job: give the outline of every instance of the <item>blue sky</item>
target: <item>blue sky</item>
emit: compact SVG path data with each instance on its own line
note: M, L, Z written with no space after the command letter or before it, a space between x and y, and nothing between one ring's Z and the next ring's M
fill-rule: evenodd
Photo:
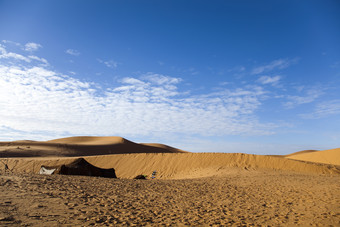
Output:
M340 147L340 1L113 1L0 1L0 141L21 139L44 140L77 135L110 136L121 136L137 142L159 142L194 152L240 152L256 154L285 154L306 149L328 149Z

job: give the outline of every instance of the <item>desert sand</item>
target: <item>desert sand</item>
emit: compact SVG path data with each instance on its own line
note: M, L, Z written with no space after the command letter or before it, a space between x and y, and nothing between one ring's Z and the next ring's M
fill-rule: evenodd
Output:
M313 162L320 163L338 165L340 165L340 148L336 148L338 149L325 150L321 151L314 151L316 150L298 152L290 155L287 155L286 158L297 160Z
M164 225L203 225L230 226L263 225L286 226L299 225L340 226L340 149L321 151L310 150L283 156L272 156L231 153L191 153L161 144L137 144L119 137L74 137L42 142L30 141L0 142L0 198L0 225L9 226L25 225L30 226L58 226L63 225L82 226L97 225L101 226L134 225L138 226L149 225L155 226ZM70 163L78 157L83 157L98 168L115 168L118 179L80 176L50 175L37 175L41 165L57 165ZM138 174L145 174L149 176L147 180L133 180ZM157 171L156 179L149 179L152 171Z
M84 136L80 137L71 137L58 139L47 141L36 141L26 140L6 142L0 142L0 157L45 157L49 156L60 157L93 156L96 155L115 154L138 153L185 153L186 151L160 144L139 144L120 137L95 137Z

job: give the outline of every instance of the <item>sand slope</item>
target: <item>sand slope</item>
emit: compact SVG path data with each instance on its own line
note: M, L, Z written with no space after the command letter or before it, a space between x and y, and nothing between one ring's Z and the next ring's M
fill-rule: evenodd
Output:
M117 177L124 178L132 178L140 174L146 174L150 176L153 171L158 171L157 178L166 179L183 179L227 175L232 172L239 171L274 170L295 171L293 172L324 174L340 174L340 167L331 165L313 163L309 163L278 157L232 153L179 153L175 154L157 153L149 154L124 154L110 155L92 156L86 157L86 160L92 164L101 168L115 168ZM18 158L0 159L1 163L7 163L8 167L15 172L37 173L42 165L46 165L55 166L53 165L67 164L76 158L47 158ZM4 165L0 165L3 170Z
M182 180L137 180L55 175L19 174L5 173L0 171L0 226L169 226L336 226L340 225L340 175L316 175L287 172L285 171L246 171L232 173L224 177L216 177Z
M168 146L160 144L138 144L120 137L90 137L71 137L41 142L39 141L33 141L25 140L9 142L0 142L0 157L48 157L46 156L65 157L87 156L96 155L117 154L134 153L183 153L184 151Z
M6 164L9 168L15 172L37 173L42 165L49 165L51 166L69 163L77 157L84 157L92 164L101 168L115 168L118 177L127 178L132 178L140 174L145 174L149 175L154 171L158 172L158 178L169 179L182 179L225 175L235 171L244 170L248 171L259 170L281 170L308 173L327 174L338 174L340 166L333 165L340 165L340 148L331 150L319 151L314 150L298 152L286 156L254 155L235 153L190 153L166 145L153 143L138 144L120 137L87 137L72 137L64 138L42 142L26 140L0 143L0 168L4 169Z
M299 160L304 161L320 163L338 165L340 165L340 148L336 148L338 149L325 150L321 151L316 151L314 150L297 152L286 156L285 157L289 159Z

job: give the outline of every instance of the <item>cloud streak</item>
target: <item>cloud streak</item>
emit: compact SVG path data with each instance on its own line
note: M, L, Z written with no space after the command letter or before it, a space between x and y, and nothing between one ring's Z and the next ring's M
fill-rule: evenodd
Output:
M105 65L109 68L110 68L114 69L118 67L119 63L113 60L103 61L105 60L97 59L99 63L101 63Z
M23 62L21 61L28 63L35 62L35 63L37 62L41 64L47 65L49 64L47 60L43 58L38 57L34 55L25 56L17 53L12 52L8 52L3 45L0 44L0 59L7 60L7 63L11 63L12 64L18 62Z
M278 76L269 77L271 76L261 76L257 81L262 84L267 84L276 85L278 84L280 79L281 79L281 77L277 75Z
M41 48L43 47L39 44L31 42L32 43L26 43L24 47L24 50L27 51L31 52L36 51L40 48Z
M300 117L307 119L315 119L324 118L333 115L339 115L340 113L340 99L335 99L337 100L333 100L322 102L317 104L313 112L311 113L305 114L301 114Z
M68 49L64 52L70 55L77 56L81 55L80 54L80 52L76 50L72 49Z
M284 103L284 106L289 109L293 108L299 105L311 103L315 101L317 99L322 95L324 94L324 90L318 87L314 87L316 88L304 89L306 91L303 91L305 94L301 96L297 95L293 96L294 95L288 95L287 97L288 101Z
M262 66L256 67L252 70L251 74L255 75L263 73L272 71L278 69L283 69L288 67L293 64L297 63L299 59L298 58L290 59L286 58L288 59L281 59L275 60L271 62L268 64Z

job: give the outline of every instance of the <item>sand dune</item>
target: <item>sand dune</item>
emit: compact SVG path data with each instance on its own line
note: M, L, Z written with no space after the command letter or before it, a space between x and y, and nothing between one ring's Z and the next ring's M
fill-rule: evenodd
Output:
M105 137L87 136L79 136L77 137L69 137L57 139L46 141L48 143L55 143L64 144L83 145L103 145L118 144L131 143L131 141L127 140L124 138L116 136Z
M101 168L115 168L118 177L127 178L132 178L140 174L145 174L150 175L155 169L158 173L158 177L164 179L180 179L217 176L228 174L236 169L249 171L258 170L281 170L308 173L335 174L339 173L339 166L333 165L340 165L340 149L336 149L323 151L303 151L284 156L276 156L254 155L235 153L190 153L162 144L150 143L138 144L120 137L87 137L72 137L64 138L42 142L25 140L21 141L5 142L0 142L0 158L10 158L0 160L4 163L8 163L9 168L16 172L37 173L42 165L51 166L70 163L77 157L84 157L92 164ZM0 168L5 168L3 164Z
M317 150L304 150L296 152L286 155L282 155L285 157L287 157L299 154L309 153L319 151Z
M62 226L66 225L75 226L103 225L112 226L142 226L146 225L189 226L303 226L313 225L324 226L338 226L340 222L340 201L339 184L340 180L339 149L323 151L304 151L285 156L255 155L236 153L189 153L161 144L137 144L120 137L71 137L43 142L35 141L0 142L0 225ZM41 165L53 166L72 162L80 155L93 165L102 168L115 168L118 179L79 176L37 175ZM152 171L157 171L156 180L130 180L140 174L151 175Z
M316 151L314 150L297 152L286 156L286 158L291 159L304 161L320 163L338 165L340 165L340 148L336 148L338 149L325 150L321 151Z
M309 163L278 157L255 155L233 153L229 154L225 153L179 153L175 154L157 153L143 154L120 154L112 155L90 156L84 158L89 162L94 165L101 168L115 168L117 177L124 178L132 178L140 174L150 175L155 169L158 173L157 177L161 179L183 179L226 175L237 170L247 171L268 170L278 170L291 171L303 173L326 174L340 174L340 167L329 165L313 163ZM69 163L76 158L54 158L46 157L44 158L16 158L2 159L2 163L7 163L8 167L15 172L38 173L41 165L52 166Z
M0 142L0 157L45 157L49 156L62 157L90 156L95 155L120 154L131 153L183 153L184 151L166 145L158 144L138 144L120 137L69 137L47 141L33 141L25 140L9 142Z

